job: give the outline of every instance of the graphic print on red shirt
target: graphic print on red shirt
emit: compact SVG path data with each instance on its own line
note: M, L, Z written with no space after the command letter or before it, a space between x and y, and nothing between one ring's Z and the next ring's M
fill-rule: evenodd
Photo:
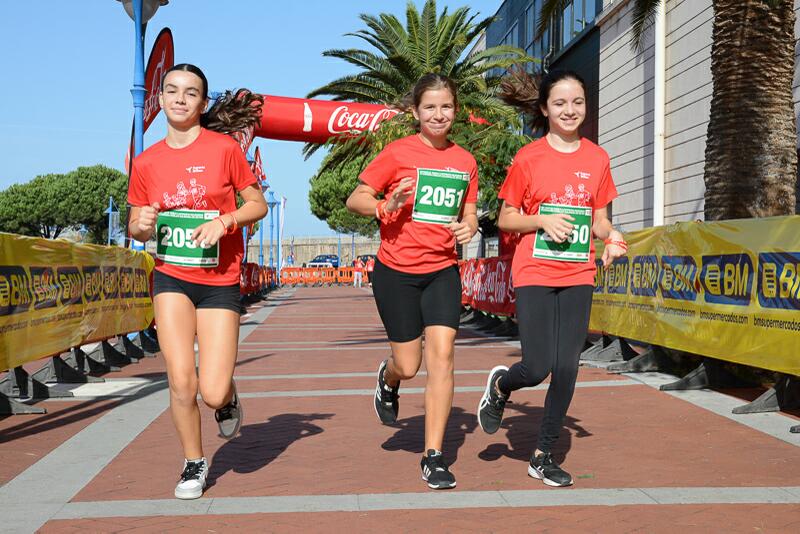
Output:
M257 182L237 142L226 135L201 128L200 135L190 145L178 149L169 147L164 139L153 145L139 155L133 162L127 201L133 206L141 207L159 203L161 211L177 209L206 210L218 210L220 215L234 211L236 207L235 193ZM155 269L163 273L188 282L216 286L233 285L240 282L240 266L244 252L243 239L240 232L222 237L219 243L220 248L219 265L213 268L189 267L167 264L157 259Z
M521 148L514 159L498 196L510 206L521 209L524 215L537 214L541 203L589 207L595 210L603 208L618 195L611 176L609 157L603 149L587 139L581 139L579 149L571 153L559 152L550 145L545 136ZM594 285L595 265L595 247L591 240L589 262L571 263L554 260L533 258L533 248L536 232L522 235L514 253L512 264L512 278L514 287L533 286L563 287L577 285Z
M470 153L455 143L442 150L428 146L415 134L393 142L386 146L364 170L359 177L362 182L388 198L404 177L416 178L418 168L458 171L469 175L469 185L462 203L476 203L478 192L477 162ZM410 195L395 221L380 226L381 242L377 258L385 265L398 271L414 274L423 274L438 271L457 263L456 242L452 231L441 225L412 221L414 196Z

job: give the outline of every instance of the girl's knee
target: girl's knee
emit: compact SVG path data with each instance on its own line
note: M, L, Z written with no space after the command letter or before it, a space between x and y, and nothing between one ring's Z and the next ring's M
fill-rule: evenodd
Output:
M193 374L185 377L170 377L170 394L172 402L182 404L189 405L196 402L196 400L198 389L197 379Z
M533 387L543 382L550 374L550 370L537 370L523 364L520 367L520 378L522 379L523 387Z
M407 380L411 379L415 377L419 368L419 364L409 363L400 363L396 360L393 360L393 369L395 373L400 380Z

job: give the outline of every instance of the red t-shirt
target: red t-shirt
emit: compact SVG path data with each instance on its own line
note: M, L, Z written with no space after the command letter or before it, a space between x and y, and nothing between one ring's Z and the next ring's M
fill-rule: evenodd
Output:
M361 174L360 180L388 198L402 178L409 177L416 178L418 168L458 171L468 174L470 178L464 203L476 203L478 192L477 162L470 153L455 143L442 150L428 146L415 134L393 142L386 146ZM414 195L410 195L395 221L380 226L381 242L377 258L390 268L403 272L415 274L431 273L457 263L454 235L446 226L412 221Z
M585 138L581 139L579 149L572 153L559 152L550 145L545 136L521 148L516 155L508 171L507 177L498 195L507 205L521 209L525 215L537 214L541 203L590 207L596 210L604 207L618 195L611 176L609 157L603 149ZM595 272L595 250L593 240L590 239L590 254L589 261L582 263L533 258L533 248L536 232L522 235L515 251L512 263L512 278L514 287L533 286L561 287L579 285L593 285Z
M169 147L164 139L140 154L133 162L127 201L133 206L140 207L159 203L161 211L176 209L219 210L220 215L236 210L235 193L257 182L238 143L229 136L201 128L199 137L188 146L178 149ZM212 268L179 266L165 263L156 259L156 270L173 277L189 282L214 286L234 285L240 282L240 267L244 251L242 233L237 232L222 237L219 243L219 265Z

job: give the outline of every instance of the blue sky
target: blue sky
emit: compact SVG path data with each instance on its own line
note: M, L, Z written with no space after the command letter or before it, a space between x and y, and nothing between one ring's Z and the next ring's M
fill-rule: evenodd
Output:
M83 165L103 164L122 170L133 112L130 92L133 78L133 24L117 0L27 0L3 3L0 25L0 70L3 81L0 85L0 191L12 184L26 182L40 174L66 172ZM353 72L355 68L336 58L323 58L322 51L331 48L366 47L364 41L343 35L363 28L359 13L392 12L404 21L406 0L312 0L290 1L258 0L172 0L149 21L145 44L145 62L155 37L165 25L173 31L176 62L192 62L204 69L212 91L243 87L268 95L299 97L337 77ZM321 153L304 162L300 143L257 139L254 146L260 146L268 178L276 192L287 197L285 236L332 235L326 224L311 215L308 205L308 181L319 165ZM502 0L438 1L438 9L468 6L483 17L494 15ZM145 147L159 140L166 133L162 113L145 135ZM425 0L413 0L421 8Z

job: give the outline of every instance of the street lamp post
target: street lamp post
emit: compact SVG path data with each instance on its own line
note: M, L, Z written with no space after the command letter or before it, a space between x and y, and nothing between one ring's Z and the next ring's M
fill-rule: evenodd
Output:
M270 220L270 232L269 265L271 267L273 267L273 241L274 219L274 209L278 202L274 199L274 192L270 190L267 201L268 206L269 210Z
M122 3L126 12L134 22L135 28L135 55L134 78L132 93L134 109L134 157L139 155L143 149L143 116L146 93L144 85L145 80L144 65L144 38L147 24L159 7L168 4L169 0L117 0Z

